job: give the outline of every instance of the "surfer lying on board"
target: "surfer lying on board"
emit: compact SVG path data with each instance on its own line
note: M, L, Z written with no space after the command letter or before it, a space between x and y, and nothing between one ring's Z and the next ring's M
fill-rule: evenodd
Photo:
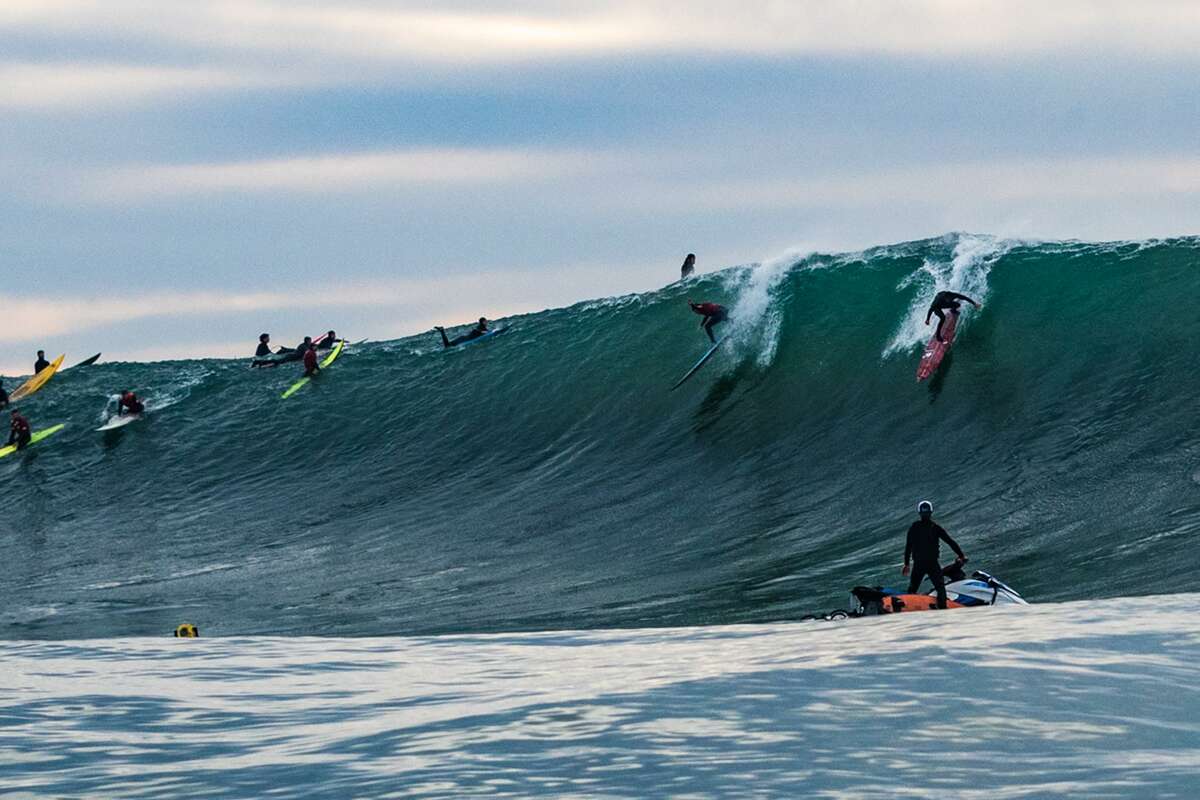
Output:
M29 442L31 438L31 427L29 421L19 413L18 409L11 409L11 417L10 436L7 443L9 445L15 445L18 450L23 449Z
M279 352L283 354L281 358L278 359L278 363L290 362L295 361L302 360L307 352L314 349L314 345L310 336L305 336L304 339L295 349L281 348Z
M968 560L959 546L942 527L931 520L933 509L930 501L921 501L918 505L919 520L911 525L907 533L902 574L907 577L910 573L910 556L913 563L908 592L912 594L917 592L924 577L928 576L937 593L937 608L947 609L947 598L942 568L939 562L940 541L945 541L963 564Z
M926 316L925 325L929 325L931 316L936 315L939 321L935 334L937 341L942 342L941 332L945 319L944 311L949 310L956 315L961 307L959 301L966 301L978 309L981 305L972 299L962 294L950 291L939 291L935 297Z
M726 308L719 304L708 302L698 304L688 300L689 305L692 311L703 316L699 327L704 329L711 341L715 344L716 340L712 330L714 326L728 319L728 313Z
M45 354L43 350L39 350L37 353L37 360L34 366L34 374L40 373L44 369L50 366L50 362L45 358Z
M481 317L476 325L467 333L452 340L448 339L442 326L434 326L434 330L438 331L441 336L444 348L449 348L480 337L488 332L488 321L485 317Z
M117 408L117 416L128 414L134 415L143 413L145 409L144 405L133 391L125 390L121 395L118 401Z

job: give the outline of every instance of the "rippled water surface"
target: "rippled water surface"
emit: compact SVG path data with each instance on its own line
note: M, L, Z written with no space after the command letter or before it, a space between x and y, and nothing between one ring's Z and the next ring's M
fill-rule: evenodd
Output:
M319 638L149 639L0 643L0 795L19 797L730 797L1195 797L1200 786L1200 594L926 614L832 623L414 638Z

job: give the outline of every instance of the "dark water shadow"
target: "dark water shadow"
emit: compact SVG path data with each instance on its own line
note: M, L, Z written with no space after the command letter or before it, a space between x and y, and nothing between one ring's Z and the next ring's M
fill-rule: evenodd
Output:
M736 407L736 402L728 404L739 384L750 376L754 368L750 361L742 361L730 374L722 375L713 383L693 415L694 423L692 427L693 432L699 433L714 425L724 416Z
M937 400L943 390L945 382L953 364L954 355L954 351L950 350L944 357L938 368L930 379L928 385L929 399L929 403L932 404Z

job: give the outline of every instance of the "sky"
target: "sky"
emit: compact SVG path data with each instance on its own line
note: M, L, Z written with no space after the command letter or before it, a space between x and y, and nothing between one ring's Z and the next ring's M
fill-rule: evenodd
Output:
M1194 2L873 0L737 0L337 2L294 0L4 0L0 7L0 310L6 331L0 374L28 374L36 349L68 354L67 365L97 352L122 360L249 355L262 331L285 345L332 327L351 338L387 339L449 325L659 287L677 277L684 255L695 251L700 272L759 261L800 246L835 251L965 231L1023 238L1119 239L1195 234L1200 216L1200 5Z

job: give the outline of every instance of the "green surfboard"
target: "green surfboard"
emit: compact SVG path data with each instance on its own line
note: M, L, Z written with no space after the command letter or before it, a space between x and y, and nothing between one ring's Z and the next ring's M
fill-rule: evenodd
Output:
M31 446L56 433L64 428L66 424L59 424L40 431L33 434L27 447ZM5 457L17 452L17 448L14 444L0 448L0 458Z
M319 365L322 370L328 367L338 356L342 350L345 344L344 340L339 340L330 353ZM310 382L311 378L306 376L300 379L281 395L281 399L285 399L291 396L304 386Z

